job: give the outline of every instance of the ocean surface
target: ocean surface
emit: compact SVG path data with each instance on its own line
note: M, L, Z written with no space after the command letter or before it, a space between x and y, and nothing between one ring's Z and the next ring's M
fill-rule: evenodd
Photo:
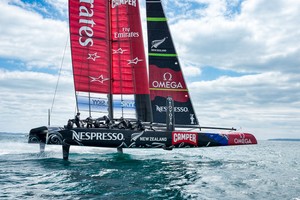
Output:
M27 144L26 134L18 134L0 133L0 199L102 199L209 199L269 199L300 200L300 142L282 141L258 141L259 145L188 149L181 149L170 151L166 151L158 149L124 149L124 154L118 154L115 149L71 146L69 160L65 162L62 158L61 146L46 146L46 153L39 153L39 145L33 144Z

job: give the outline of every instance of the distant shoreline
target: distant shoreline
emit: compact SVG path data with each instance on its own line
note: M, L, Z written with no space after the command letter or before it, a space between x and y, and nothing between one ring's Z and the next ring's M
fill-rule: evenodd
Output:
M272 139L268 139L268 141L299 141L300 143L300 138L296 139L297 138L276 138Z

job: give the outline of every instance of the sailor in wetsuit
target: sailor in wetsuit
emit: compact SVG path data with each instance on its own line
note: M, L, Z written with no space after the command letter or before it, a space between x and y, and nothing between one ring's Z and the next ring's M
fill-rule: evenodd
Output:
M77 127L81 127L80 124L80 114L79 111L75 117L75 123Z
M139 130L145 130L145 127L143 125L141 120L139 119L136 124L136 129Z
M92 117L89 117L85 120L87 124L87 128L92 128L93 122L93 121Z

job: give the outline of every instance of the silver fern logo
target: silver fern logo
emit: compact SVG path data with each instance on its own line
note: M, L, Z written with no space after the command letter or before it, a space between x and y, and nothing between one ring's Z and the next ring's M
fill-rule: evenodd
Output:
M152 47L151 45L151 49L154 48L158 48L161 44L165 42L165 40L169 37L165 37L165 38L158 40L153 40L151 43Z

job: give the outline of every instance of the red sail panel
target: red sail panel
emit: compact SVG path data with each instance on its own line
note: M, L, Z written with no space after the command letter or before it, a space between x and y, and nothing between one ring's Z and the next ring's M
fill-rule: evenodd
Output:
M110 64L110 54L109 31L108 15L109 16L108 1L79 0L69 0L69 14L70 34L72 58L73 69L75 89L76 91L100 93L109 93L110 86L109 82L110 78L109 76Z
M111 29L112 51L112 94L149 94L149 89L145 55L140 16L138 0L134 1L112 1L110 6L111 8Z

